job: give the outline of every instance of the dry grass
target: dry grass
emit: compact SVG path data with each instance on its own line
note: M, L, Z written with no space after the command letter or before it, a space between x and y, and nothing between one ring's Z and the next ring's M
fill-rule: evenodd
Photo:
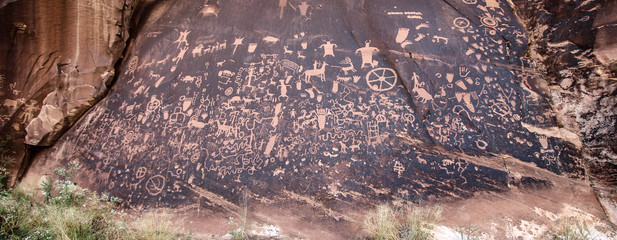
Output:
M189 236L183 236L182 229L177 226L173 224L169 216L165 214L158 213L152 212L146 212L138 219L129 225L132 230L131 239L140 239L165 240L169 239L190 238Z
M588 226L586 222L579 219L573 218L564 218L559 221L555 226L543 235L542 239L558 240L586 240L595 239Z
M389 240L410 239L431 239L433 236L432 232L434 224L437 222L441 215L441 211L440 207L426 208L413 207L395 208L389 205L384 204L378 206L375 210L369 213L364 221L365 231L368 235L369 239Z

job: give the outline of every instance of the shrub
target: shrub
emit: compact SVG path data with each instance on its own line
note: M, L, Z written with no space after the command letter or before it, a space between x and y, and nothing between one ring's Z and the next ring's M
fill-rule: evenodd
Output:
M148 214L134 223L131 228L127 228L121 217L114 209L117 199L104 194L100 196L94 192L82 188L74 184L71 180L75 170L79 168L79 164L71 163L68 169L59 168L54 171L55 175L41 184L44 196L42 200L37 200L35 191L31 189L17 188L0 192L0 239L136 239L179 239L182 235L176 233L176 229L171 228L171 221L161 221L161 217Z
M9 169L12 164L13 159L10 156L10 148L9 143L12 138L12 135L0 135L0 190L6 190L10 178L10 174Z
M364 222L365 230L369 236L369 239L389 240L408 239L431 239L433 236L432 231L434 225L441 215L441 211L439 207L431 208L413 208L409 207L403 208L395 208L389 205L384 204L379 206L373 211L368 214Z

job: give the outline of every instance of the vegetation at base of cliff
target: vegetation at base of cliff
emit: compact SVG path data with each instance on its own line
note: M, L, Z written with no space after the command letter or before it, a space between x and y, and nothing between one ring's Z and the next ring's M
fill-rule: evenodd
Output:
M78 167L76 163L71 163L68 170L59 168L54 171L56 175L41 184L42 191L20 187L8 190L3 190L0 194L0 239L177 239L185 237L173 229L169 221L162 221L159 217L145 216L142 220L138 220L128 226L120 214L113 209L118 199L104 195L99 195L93 192L75 185L70 179L74 172Z
M0 190L5 190L7 187L10 176L9 168L12 163L12 159L9 154L10 150L9 142L12 138L12 136L10 135L0 135Z
M558 221L558 223L546 232L542 237L542 239L553 240L586 240L597 239L592 233L589 228L586 222L580 220L575 218L566 218Z
M376 209L370 212L364 221L365 231L368 235L368 239L384 240L415 239L420 240L433 238L432 231L437 221L441 215L441 209L437 207L431 208L408 207L396 208L390 205L384 204L376 207Z
M246 240L255 238L248 233L247 225L248 197L248 193L245 188L243 192L242 201L242 212L239 221L237 221L232 217L229 218L229 225L233 227L232 231L229 234L231 240Z

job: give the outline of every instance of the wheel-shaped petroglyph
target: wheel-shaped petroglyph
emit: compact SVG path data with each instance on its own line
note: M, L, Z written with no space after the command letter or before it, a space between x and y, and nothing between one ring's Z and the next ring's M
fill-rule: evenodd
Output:
M397 76L394 70L389 68L377 68L368 72L366 76L366 81L368 85L372 90L377 91L386 91L392 89L395 85L397 81Z
M164 177L160 175L158 175L151 177L146 183L146 190L147 190L149 194L154 196L160 194L163 190L165 186L165 177Z
M463 17L458 17L453 20L453 23L455 27L463 29L469 27L470 23L468 19Z

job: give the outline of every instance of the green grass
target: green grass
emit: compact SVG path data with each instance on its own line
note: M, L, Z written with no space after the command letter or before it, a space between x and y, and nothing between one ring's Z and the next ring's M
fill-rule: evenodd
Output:
M364 221L365 231L368 235L368 239L383 240L415 239L419 240L426 239L432 239L433 235L432 233L433 227L440 217L441 211L439 207L429 208L410 207L402 208L395 208L386 204L376 206L376 209L370 212Z
M0 135L0 190L6 190L10 178L10 174L9 169L11 167L13 160L10 153L10 148L9 143L13 137L10 135Z
M178 239L187 237L179 233L178 229L172 227L171 222L160 217L147 214L127 226L121 215L114 210L117 199L104 195L100 195L76 185L70 180L79 165L71 162L68 169L56 169L54 176L43 182L39 190L18 187L0 192L0 239L61 239L65 240L72 239Z

